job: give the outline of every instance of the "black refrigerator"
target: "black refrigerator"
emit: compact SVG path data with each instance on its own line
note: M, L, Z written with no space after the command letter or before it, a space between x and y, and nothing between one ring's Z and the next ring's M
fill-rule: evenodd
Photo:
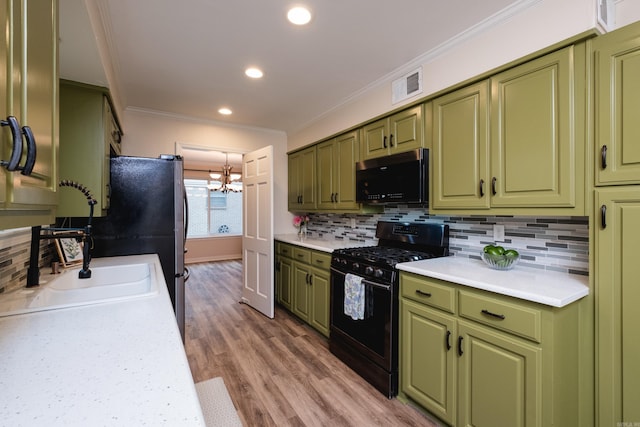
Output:
M91 253L93 257L101 257L144 254L158 254L181 334L184 342L185 299L184 287L188 274L184 262L187 221L187 202L183 179L183 162L181 157L172 155L163 155L158 158L148 158L120 156L111 159L110 180L111 190L110 205L107 216L94 218L93 223L93 246Z

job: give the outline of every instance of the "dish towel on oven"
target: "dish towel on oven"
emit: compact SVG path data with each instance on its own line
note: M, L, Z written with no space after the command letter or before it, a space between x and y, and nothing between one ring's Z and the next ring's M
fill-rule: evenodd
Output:
M365 301L365 288L362 282L362 277L349 273L345 275L344 288L344 313L355 320L360 320L364 319Z

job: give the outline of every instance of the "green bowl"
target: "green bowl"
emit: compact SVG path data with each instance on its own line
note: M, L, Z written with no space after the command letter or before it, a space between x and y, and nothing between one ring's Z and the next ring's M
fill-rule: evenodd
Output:
M521 256L515 256L495 255L487 253L482 252L481 255L482 260L487 264L490 268L498 270L511 270L518 262Z

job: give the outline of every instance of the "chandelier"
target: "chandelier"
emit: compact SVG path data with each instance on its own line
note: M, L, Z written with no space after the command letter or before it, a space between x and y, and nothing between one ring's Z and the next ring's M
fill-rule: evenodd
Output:
M242 185L241 181L242 175L238 173L232 173L233 167L228 164L228 153L225 153L226 157L225 165L222 167L222 171L219 173L209 171L212 179L220 181L221 186L217 188L211 184L209 188L214 191L218 191L223 193L234 192L242 192Z

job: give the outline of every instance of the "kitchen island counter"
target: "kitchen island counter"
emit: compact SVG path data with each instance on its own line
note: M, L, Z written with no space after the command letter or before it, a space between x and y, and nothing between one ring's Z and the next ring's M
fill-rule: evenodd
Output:
M158 283L158 292L153 295L117 301L9 316L0 318L0 418L5 425L18 426L128 426L136 425L171 426L204 426L204 420L159 261L157 255L140 255L130 257L96 258L92 260L92 267L120 260L124 262L152 263Z
M396 267L400 270L484 290L556 307L562 307L580 299L589 294L588 277L574 274L566 274L524 267L516 265L513 269L506 271L495 270L490 268L481 260L461 257L450 256L440 258L397 264Z

